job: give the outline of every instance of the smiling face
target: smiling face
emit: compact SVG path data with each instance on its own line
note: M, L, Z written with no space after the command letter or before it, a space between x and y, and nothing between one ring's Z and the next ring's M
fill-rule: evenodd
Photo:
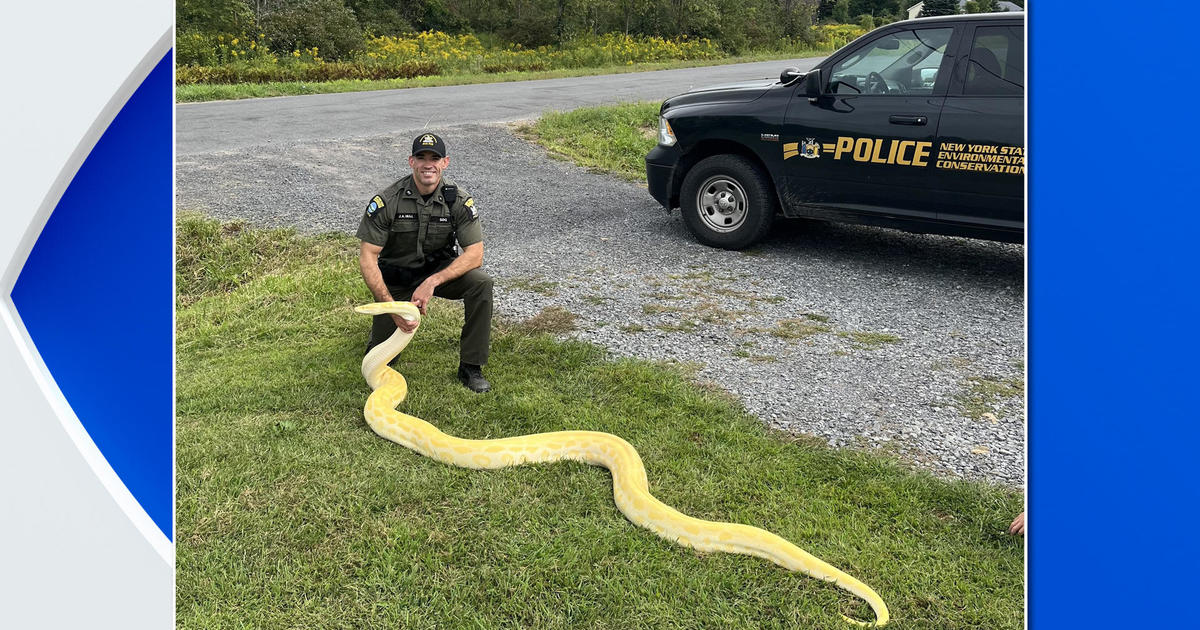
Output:
M435 190L441 179L442 173L449 164L449 157L438 157L431 151L422 151L409 157L408 161L413 173L415 186L422 195L429 194Z

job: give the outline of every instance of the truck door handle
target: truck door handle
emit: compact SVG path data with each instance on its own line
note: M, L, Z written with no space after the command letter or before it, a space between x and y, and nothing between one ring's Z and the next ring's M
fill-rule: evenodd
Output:
M922 126L927 124L927 116L899 115L891 115L889 118L889 122L893 124L912 125Z

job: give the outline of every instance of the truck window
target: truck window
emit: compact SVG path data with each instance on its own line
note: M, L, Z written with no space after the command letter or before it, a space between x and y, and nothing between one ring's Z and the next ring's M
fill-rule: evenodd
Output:
M888 33L865 44L831 69L828 91L843 94L931 94L943 59L944 52L953 32L953 27L908 30Z
M1016 26L982 26L976 28L971 50L963 93L969 96L1022 96L1024 91L1024 39L1021 29Z

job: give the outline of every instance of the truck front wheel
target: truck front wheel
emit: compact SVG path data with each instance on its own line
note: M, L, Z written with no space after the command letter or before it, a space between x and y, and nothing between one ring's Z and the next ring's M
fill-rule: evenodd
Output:
M778 203L769 180L757 165L744 157L726 154L708 157L695 165L686 175L681 188L681 210L685 224L698 240L708 245L728 249L743 249L762 239L769 230L778 208Z

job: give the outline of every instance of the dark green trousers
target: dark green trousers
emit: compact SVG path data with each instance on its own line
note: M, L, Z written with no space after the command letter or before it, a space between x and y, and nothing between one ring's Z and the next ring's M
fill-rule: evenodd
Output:
M485 366L489 355L491 321L493 309L493 281L485 272L477 268L452 281L443 284L435 289L434 296L455 300L463 300L465 313L460 344L460 362ZM391 315L374 315L367 347L368 351L388 338L397 329ZM416 287L389 287L389 292L396 301L409 301Z

